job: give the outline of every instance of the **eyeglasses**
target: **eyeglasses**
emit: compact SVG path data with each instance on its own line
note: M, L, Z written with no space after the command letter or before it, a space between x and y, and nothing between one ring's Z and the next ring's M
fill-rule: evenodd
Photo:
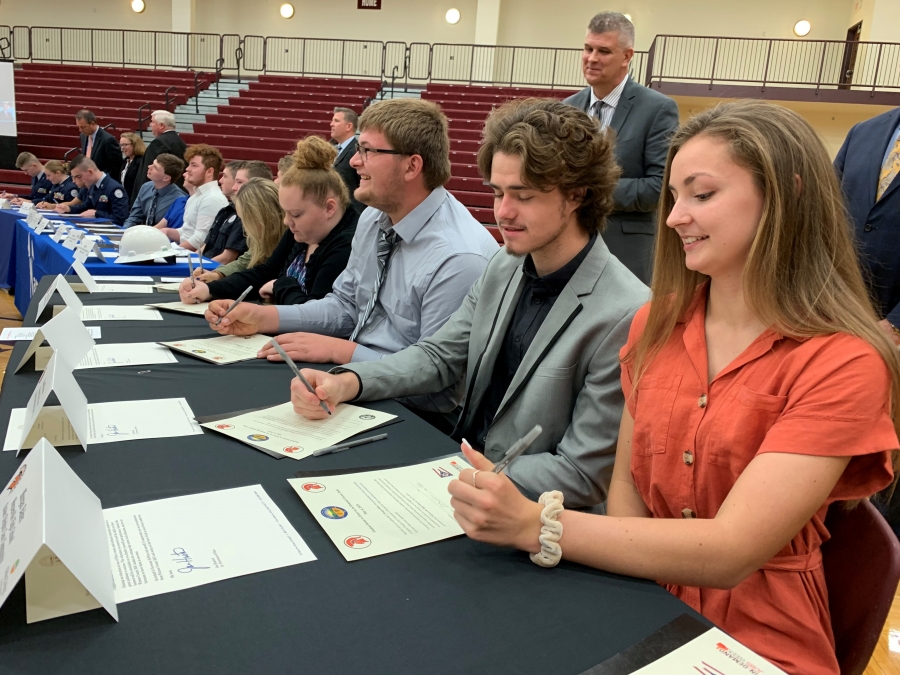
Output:
M367 162L369 153L376 153L392 155L407 155L407 153L391 149L383 149L367 147L358 145L357 150L363 162Z
M120 145L120 147L131 147L132 145L132 143L128 142L121 142Z

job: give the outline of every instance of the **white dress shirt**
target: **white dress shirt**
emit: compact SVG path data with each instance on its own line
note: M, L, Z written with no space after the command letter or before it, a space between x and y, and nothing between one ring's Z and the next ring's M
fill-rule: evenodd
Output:
M186 202L184 216L184 223L181 229L181 243L187 242L198 250L205 242L209 231L218 212L227 205L228 201L216 181L211 181L197 188L194 193Z
M599 118L601 123L601 130L607 128L610 124L625 86L630 76L626 74L622 81L606 96L602 99L598 99L592 88L590 95L590 103L588 109L590 116L597 118L595 111L595 105L598 101L602 102Z

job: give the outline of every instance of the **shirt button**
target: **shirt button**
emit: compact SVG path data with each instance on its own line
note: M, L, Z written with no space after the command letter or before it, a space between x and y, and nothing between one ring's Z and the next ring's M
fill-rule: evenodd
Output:
M701 408L705 408L707 404L707 394L703 394L699 397L698 402L698 406Z
M871 225L867 223L864 227L864 231L866 232L870 232L873 229Z
M522 336L516 336L514 340L515 343L520 343L522 338L520 337Z
M683 460L686 465L692 465L693 461L693 457L692 453L688 450L683 453Z
M534 297L533 303L537 305L541 303L541 299L536 297L535 299Z
M683 518L690 519L695 518L695 514L692 510L688 508L684 508L681 513L682 513Z

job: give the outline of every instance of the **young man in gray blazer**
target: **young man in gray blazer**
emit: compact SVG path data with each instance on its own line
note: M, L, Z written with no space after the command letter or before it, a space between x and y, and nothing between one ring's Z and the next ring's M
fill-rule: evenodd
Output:
M327 373L309 369L303 372L316 389L317 396L292 382L292 399L296 412L310 418L322 418L319 398L333 406L343 401L363 401L436 392L465 375L466 393L463 410L452 436L465 439L496 463L514 442L539 423L544 433L505 471L524 493L534 498L547 490L563 490L567 507L591 506L606 499L624 400L620 385L619 350L624 345L634 313L648 298L647 288L610 253L600 234L613 205L613 192L619 175L610 140L587 115L559 101L530 99L510 102L493 112L486 123L484 141L478 156L479 169L495 191L495 213L505 242L459 308L438 332L399 352L371 363L352 363Z
M614 132L616 158L622 169L622 176L613 194L615 205L603 237L611 252L645 283L649 285L656 224L656 210L660 195L670 136L679 125L677 104L669 97L638 84L628 76L629 65L634 54L634 26L622 13L604 12L594 16L588 27L582 58L583 75L589 86L564 101L599 120L602 129L610 129Z

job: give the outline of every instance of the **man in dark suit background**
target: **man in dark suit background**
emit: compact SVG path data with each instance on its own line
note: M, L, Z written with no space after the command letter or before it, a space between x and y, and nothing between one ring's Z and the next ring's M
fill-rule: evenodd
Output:
M135 179L134 188L136 192L140 190L141 185L148 181L147 171L157 157L164 153L173 155L183 160L187 146L176 131L176 122L174 114L166 110L158 110L153 112L151 116L150 129L155 138L148 146L143 156L141 166ZM182 185L183 180L178 180L178 186Z
M867 275L883 330L896 344L900 345L900 107L853 126L833 162L842 186L860 254L861 264Z
M93 161L99 170L118 178L121 173L123 159L118 139L99 127L96 116L89 110L83 109L76 113L76 124L80 132L80 145L81 153Z
M833 162L841 183L857 244L860 259L880 320L879 325L895 344L900 345L900 107L853 126ZM887 518L895 533L900 537L900 493L894 493L892 499L874 500Z
M332 141L337 146L338 154L334 163L335 170L340 174L350 193L351 206L360 214L366 206L355 199L354 192L359 187L360 181L357 171L350 165L350 161L357 152L357 141L355 136L358 124L358 116L352 109L341 107L336 107L330 124Z
M672 99L633 81L627 74L634 51L634 26L628 18L617 12L603 12L593 17L588 26L582 58L582 69L588 87L564 101L579 108L600 121L601 128L610 128L616 135L615 153L623 173L614 193L615 210L609 217L603 237L610 251L630 270L645 283L650 283L656 226L656 211L662 185L669 140L679 123L677 104Z

